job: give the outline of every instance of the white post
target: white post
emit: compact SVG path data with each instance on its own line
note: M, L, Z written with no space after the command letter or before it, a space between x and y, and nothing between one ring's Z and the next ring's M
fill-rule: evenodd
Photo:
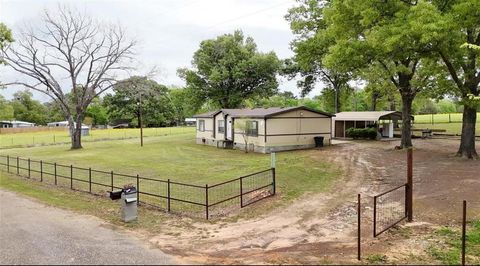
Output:
M271 168L275 168L276 163L276 159L275 152L272 152L271 155Z

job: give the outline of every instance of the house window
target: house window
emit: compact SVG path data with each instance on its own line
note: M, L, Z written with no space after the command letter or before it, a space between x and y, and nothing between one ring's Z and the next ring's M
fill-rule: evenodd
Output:
M198 131L202 131L201 132L205 131L205 120L199 120L198 123Z
M220 133L224 133L225 131L225 124L224 122L226 121L222 120L218 120L218 132Z
M258 121L247 121L246 124L246 132L247 136L254 136L254 137L258 136Z

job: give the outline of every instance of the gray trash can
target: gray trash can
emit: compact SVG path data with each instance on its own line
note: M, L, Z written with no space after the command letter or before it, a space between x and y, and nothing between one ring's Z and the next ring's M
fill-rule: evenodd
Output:
M137 191L135 187L129 187L122 190L121 199L122 208L121 211L121 216L123 221L126 222L137 220L138 215L137 206Z

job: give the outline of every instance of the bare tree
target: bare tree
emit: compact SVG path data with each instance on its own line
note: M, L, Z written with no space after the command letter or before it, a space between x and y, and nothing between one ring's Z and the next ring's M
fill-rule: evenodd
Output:
M72 144L71 149L81 149L81 128L87 107L95 97L109 89L131 69L128 65L133 61L133 50L136 42L126 38L124 30L118 26L99 22L86 15L66 7L59 7L55 15L46 10L38 27L25 27L16 38L16 42L6 46L1 51L1 55L9 67L22 74L22 80L9 82L5 85L16 84L46 94L59 104L68 121ZM71 100L66 94L71 92Z

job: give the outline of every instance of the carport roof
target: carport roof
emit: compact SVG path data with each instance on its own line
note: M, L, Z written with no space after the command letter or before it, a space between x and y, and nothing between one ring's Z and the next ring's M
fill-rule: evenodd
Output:
M336 114L335 116L335 120L348 121L373 121L386 120L390 120L394 119L401 120L402 114L401 112L395 111L366 111L362 112L341 112ZM413 120L413 115L412 118Z

